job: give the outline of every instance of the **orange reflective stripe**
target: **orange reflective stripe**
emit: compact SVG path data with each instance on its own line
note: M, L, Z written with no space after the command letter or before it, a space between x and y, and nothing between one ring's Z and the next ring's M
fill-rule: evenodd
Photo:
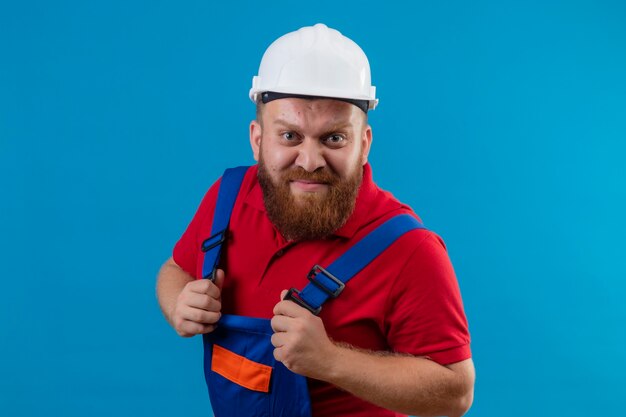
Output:
M269 392L269 387L272 370L270 366L264 365L250 360L218 345L214 344L212 357L211 370L219 374L230 381L254 391Z

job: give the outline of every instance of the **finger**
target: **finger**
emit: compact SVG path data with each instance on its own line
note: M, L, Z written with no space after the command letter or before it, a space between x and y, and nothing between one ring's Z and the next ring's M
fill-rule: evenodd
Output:
M186 308L181 311L181 317L186 320L201 324L213 324L217 322L221 317L221 313L217 312L210 312L205 310L194 308Z
M216 277L214 281L214 283L218 288L220 291L221 293L221 289L222 289L225 277L225 274L223 270L221 269L217 269L216 273Z
M280 296L280 300L284 300L286 295L288 291L289 290L282 290Z
M285 332L289 331L293 324L293 318L285 316L280 315L276 315L271 319L270 323L273 331L276 332Z
M214 324L203 324L202 326L203 328L197 333L200 334L205 334L214 331L217 326Z
M200 280L196 280L191 282L186 285L189 291L202 294L206 294L213 298L218 299L221 293L220 289L212 282L208 279L202 279Z
M310 311L300 306L294 302L290 300L283 300L275 305L273 311L275 315L281 315L295 318L300 317L304 317L312 314Z
M274 333L271 337L271 342L273 346L277 348L285 345L287 340L286 341L287 335L284 333Z
M197 334L201 334L208 333L214 330L216 326L211 324L203 324L185 320L182 323L179 330L179 334L183 336L189 337Z
M203 294L207 292L212 283L207 279L198 279L190 282L186 284L185 289L191 292L199 293Z
M190 293L185 300L186 305L192 307L202 309L208 311L212 311L219 312L221 309L221 302L205 294L194 293Z
M277 361L282 362L284 358L283 349L282 347L278 347L274 349L273 354L274 357Z

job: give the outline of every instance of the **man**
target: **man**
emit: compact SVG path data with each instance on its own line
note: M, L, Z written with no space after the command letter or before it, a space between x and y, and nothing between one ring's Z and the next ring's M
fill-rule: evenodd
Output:
M373 134L367 120L367 111L376 107L375 88L370 85L369 63L361 48L338 32L320 24L284 35L267 49L249 95L257 106L257 119L250 124L250 142L257 165L243 171L231 211L222 209L222 188L229 188L227 174L209 189L197 212L158 276L158 298L165 316L181 337L204 334L207 380L215 415L304 415L325 416L395 416L403 413L422 416L460 416L468 410L473 400L474 372L469 345L469 335L456 279L440 237L422 227L413 211L374 185L368 159ZM411 225L391 240L385 227L398 219L408 221ZM217 268L207 267L206 254L221 244L223 249ZM343 261L346 271L354 264L363 263L348 276L333 276L330 271ZM221 213L226 213L227 233L213 233ZM389 238L391 243L379 250L362 249ZM326 297L316 306L309 295L317 291ZM255 349L267 350L258 357L252 358Z

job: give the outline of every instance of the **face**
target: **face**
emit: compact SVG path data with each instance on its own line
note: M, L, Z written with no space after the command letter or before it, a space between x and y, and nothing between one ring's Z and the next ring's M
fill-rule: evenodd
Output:
M263 190L268 216L286 238L293 240L324 237L343 225L352 212L362 177L362 167L366 163L372 139L371 128L367 125L363 112L352 104L330 99L309 100L293 98L273 100L264 105L261 124L254 120L250 126L250 139L255 159L259 162L259 181Z

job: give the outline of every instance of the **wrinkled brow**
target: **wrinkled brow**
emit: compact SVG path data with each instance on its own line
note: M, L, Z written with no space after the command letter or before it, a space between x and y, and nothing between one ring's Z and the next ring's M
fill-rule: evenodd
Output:
M342 122L326 127L324 127L324 130L329 132L336 131L340 131L348 128L352 128L353 126L351 122ZM300 127L289 122L283 119L278 118L273 121L273 125L281 125L291 130L296 130L296 131L300 129Z

